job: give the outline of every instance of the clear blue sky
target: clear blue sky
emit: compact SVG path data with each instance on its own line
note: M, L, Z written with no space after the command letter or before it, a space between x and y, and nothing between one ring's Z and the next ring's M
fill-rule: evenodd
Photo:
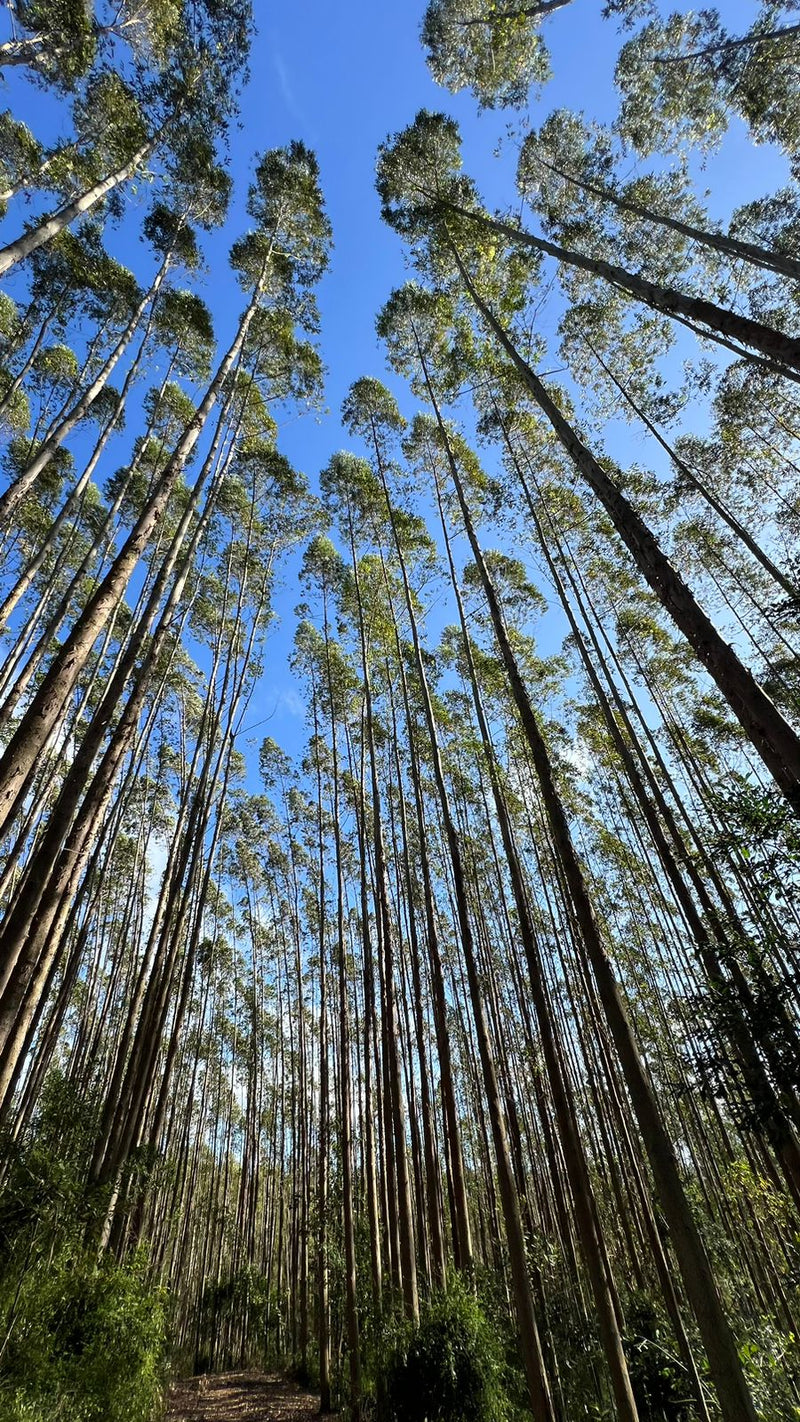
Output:
M490 204L502 205L513 197L514 147L506 132L520 121L519 115L487 113L479 117L471 95L449 96L429 79L419 38L423 0L382 3L371 0L298 0L291 6L255 2L258 31L253 47L250 82L243 96L240 130L232 134L231 170L236 189L227 226L204 243L210 271L202 289L222 343L230 336L241 306L241 295L227 268L227 247L247 225L244 203L254 154L299 136L317 152L335 242L331 266L320 291L323 354L328 370L325 416L290 419L280 433L281 448L314 484L319 470L345 441L337 414L347 387L360 375L375 374L393 384L407 414L414 406L387 373L374 331L375 316L393 287L406 278L401 242L381 224L374 186L375 152L386 135L406 125L421 106L448 109L461 124L467 166ZM555 107L567 106L610 121L617 109L612 74L621 39L612 23L601 21L601 0L577 0L546 23L555 76L529 113L535 126ZM253 735L254 745L267 732L291 749L297 749L305 734L286 664L293 632L292 609L298 599L296 564L290 565L276 603L283 625L273 633L267 656L268 669L251 710L250 722L272 718ZM711 212L724 217L730 207L779 183L785 171L777 155L750 146L741 126L736 126L707 169ZM9 105L42 138L60 126L53 101L12 74L5 86ZM144 250L135 237L148 199L147 191L127 197L131 217L109 241L110 250L142 276ZM723 0L725 22L734 33L748 24L756 8L749 0ZM26 214L13 204L2 230L13 236ZM108 474L124 460L119 443L109 458Z

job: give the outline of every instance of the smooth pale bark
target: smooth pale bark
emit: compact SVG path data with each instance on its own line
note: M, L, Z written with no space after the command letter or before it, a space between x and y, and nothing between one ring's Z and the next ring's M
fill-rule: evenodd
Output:
M316 1321L321 1415L331 1412L329 1281L327 1230L330 1125L327 982L327 952L326 853L323 820L322 778L319 757L314 755L316 790L317 916L317 947L319 962L318 1120L316 1198L317 1207L316 1254L317 1298ZM320 734L318 700L312 662L311 673L311 710L315 745L319 742Z
M56 928L73 896L95 839L96 830L110 802L119 771L137 730L139 716L144 706L153 670L173 631L195 554L214 508L214 494L219 486L219 474L201 517L185 544L203 480L200 478L174 537L171 549L158 574L141 621L145 633L150 631L160 603L178 563L179 568L158 619L114 735L93 775L92 767L126 683L140 657L140 639L133 637L106 688L68 773L43 835L33 853L0 930L0 962L2 963L2 994L0 995L0 1091L4 1090L16 1067L15 1053L20 1045L20 1010L30 1010L31 996L28 986L35 974L40 987L42 983L42 963L54 962L61 948L61 933ZM212 449L206 462L209 468L216 452ZM81 796L84 795L74 823L72 821ZM221 438L222 418L215 443ZM159 913L154 918L154 929L158 927ZM22 1009L27 995L29 1009Z
M29 1012L32 996L43 987L41 965L55 962L61 950L62 907L72 896L111 795L118 771L132 741L149 686L151 671L170 634L199 542L214 508L216 494L231 455L231 446L216 473L204 510L186 542L208 472L213 468L224 432L230 401L226 401L208 454L141 614L138 637L134 627L103 691L43 833L17 886L0 932L1 993L0 1004L0 1038L3 1043L3 1074L14 1070L13 1053L19 1045L21 1013ZM148 635L177 564L181 565L149 642L118 725L94 775L91 769L110 721L141 652L142 635ZM75 825L69 828L82 795Z
M369 918L366 851L365 768L365 742L362 734L358 777L353 777L358 786L358 796L355 804L356 834L358 847L360 911L364 1011L363 1036L364 1103L365 1107L364 1142L367 1206L369 1223L372 1290L376 1316L380 1314L383 1284L382 1261L375 1151L376 1124L373 1118L373 1048L376 1038L374 968Z
M51 60L69 52L71 45L55 43L55 32L39 32L24 38L9 40L0 45L0 67L9 67L24 66L37 68L45 57Z
M681 476L707 503L756 560L790 598L800 601L800 587L782 572L734 514L717 496L692 467L687 464L661 434L657 427L618 379L614 373L585 336L585 343L619 393L667 455Z
M655 56L652 63L661 64L684 63L712 55L773 42L800 34L800 23L762 32L754 32L745 36L724 40L708 46L701 50L675 56Z
M230 633L224 634L232 561L228 558L214 664L224 663L221 687L217 688L216 669L209 678L204 713L207 723L196 743L195 756L201 755L201 770L180 844L170 860L171 881L157 958L158 969L151 977L120 1096L115 1096L111 1138L106 1144L101 1177L115 1187L103 1234L103 1243L119 1252L130 1229L129 1214L137 1200L131 1198L131 1182L121 1187L118 1174L134 1147L142 1141L148 1109L153 1095L160 1048L163 1041L171 1001L177 996L178 1004L166 1043L161 1090L152 1112L151 1130L160 1137L168 1085L180 1036L180 1021L187 1004L194 958L200 938L203 912L222 821L218 811L209 843L206 837L216 801L224 805L229 780L234 731L266 595L269 571L263 573L255 591L255 604L248 634L243 636L247 577L240 578ZM246 567L253 513L252 508L244 548Z
M42 187L41 181L56 160L71 152L77 152L80 146L79 142L75 141L63 144L51 151L48 157L43 161L35 172L27 174L19 179L16 183L0 192L0 203L6 203L28 189Z
M58 312L60 303L64 297L63 291L61 297L47 313L41 323L38 331L25 359L11 381L4 396L0 402L0 420L12 403L14 396L31 368L42 345L51 323Z
M473 1266L472 1240L450 1046L443 976L429 861L420 772L399 630L395 619L394 631L409 746L409 758L418 829L434 1019L447 1138L449 1147L453 1211L452 1216L455 1267L469 1274ZM415 1010L420 1056L426 1156L431 1184L438 1175L435 1159L435 1142L429 1135L430 1096L425 1062L421 1015L418 943L413 906L409 905L412 945L412 971L415 989ZM430 1189L428 1203L430 1215L430 1245L436 1269L444 1276L444 1249L438 1203ZM374 453L394 530L394 517L385 480L385 470L375 420L371 418ZM410 862L408 846L405 798L399 785L404 852L410 893ZM387 597L392 604L385 559L380 553ZM406 598L408 613L416 627L413 609Z
M345 1304L349 1381L349 1409L354 1422L359 1422L361 1403L361 1372L353 1205L352 1134L350 1042L347 994L345 915L345 896L339 799L339 751L333 680L331 668L327 600L327 588L323 589L325 659L332 756L332 817L336 871L337 913L336 919L339 1028L339 1093L340 1115L339 1123L342 1178L342 1205L345 1252Z
M388 1071L392 1114L399 1232L401 1285L406 1312L414 1321L420 1315L412 1216L411 1194L406 1143L405 1112L399 1054L393 958L393 934L389 901L374 731L372 692L364 605L358 566L352 509L347 498L347 529L358 615L359 635L365 703L365 719L371 783L376 907L380 922L385 1010L382 1026Z
M683 1186L675 1154L647 1074L641 1052L606 951L582 867L575 848L566 814L556 785L550 755L516 661L496 595L486 572L472 525L458 468L432 389L428 386L461 510L489 609L497 642L536 771L553 842L563 873L582 941L631 1100L680 1267L684 1287L695 1314L725 1422L757 1422L755 1407L742 1370L736 1343L719 1298L711 1266Z
M120 552L92 595L51 664L0 760L0 830L9 822L37 758L56 726L63 709L97 638L128 582L165 510L176 483L198 441L210 413L240 354L260 299L263 275L239 324L236 337L226 353L193 418L183 434Z
M141 319L148 305L155 300L169 270L170 258L168 254L164 259L149 289L142 298L119 339L95 378L49 434L32 460L0 497L0 529L11 521L20 503L47 467L58 449L88 412L97 397L105 387L110 376L127 349L137 330Z
M413 642L417 674L431 749L431 760L452 871L459 935L465 966L497 1170L513 1286L513 1293L525 1375L534 1415L543 1422L556 1422L556 1414L542 1349L529 1275L519 1194L515 1182L502 1099L484 1002L469 907L465 866L444 777L438 733L431 700L404 553L386 483L381 461L378 468L388 507Z
M154 316L154 307L152 304L139 347L125 375L116 409L102 430L91 455L77 483L70 492L49 527L40 547L22 571L0 607L0 628L4 627L18 603L25 594L46 560L49 552L56 544L60 532L73 510L78 514L97 465L125 407L128 395L140 368L150 335ZM109 510L109 525L122 501L118 490L117 497ZM54 572L62 565L66 551L62 549L55 561ZM26 637L30 636L32 627L30 623L26 631ZM0 686L8 685L4 676L0 681ZM0 720L4 714L4 707L0 707ZM84 560L81 561L81 575L84 570ZM24 680L30 678L27 667ZM39 600L41 606L50 599ZM80 578L77 568L76 583Z
M141 451L155 426L164 392L174 365L174 355L162 381L153 415L144 433L144 443L139 447L118 486L115 497L54 607L46 587L41 593L33 612L0 674L0 725L7 725L26 695L32 680L57 638L73 604L77 603L86 573L96 576L111 547L120 511L139 468ZM66 539L54 562L53 575L56 579L67 565L71 548L71 540ZM48 614L44 627L39 631L42 616L47 610ZM28 661L23 664L24 656L30 652ZM142 357L141 348L136 361ZM133 365L127 375L132 375Z
M467 27L483 25L495 25L505 20L512 20L522 18L538 18L566 7L573 0L540 0L531 6L520 6L512 5L507 9L498 9L492 0L487 0L487 15L463 20L459 22L462 26Z
M541 955L530 912L525 883L478 684L467 621L455 569L438 480L433 469L437 501L466 656L473 701L490 776L491 789L510 877L528 969L530 986L572 1197L582 1252L594 1298L601 1338L612 1382L618 1416L625 1422L638 1422L638 1414L625 1357L612 1280L600 1227L588 1164L578 1130L575 1105L570 1085L562 1068Z
M127 181L155 150L157 140L151 139L139 148L130 160L79 196L63 206L56 212L0 250L0 276L4 275L16 265L55 237L70 224L94 207L112 191Z
M403 868L406 884L409 931L414 1024L418 1056L425 1174L426 1229L419 1232L425 1236L430 1253L430 1276L435 1288L445 1284L446 1262L442 1222L439 1205L439 1171L430 1087L430 1071L425 1037L420 959L421 953L412 885L413 881L405 796L402 785L396 728L393 709L393 736L396 754ZM407 691L404 665L400 656L398 661L407 709ZM412 744L411 753L416 753ZM398 636L397 648L400 653Z
M114 1179L116 1200L106 1222L102 1239L119 1253L130 1231L129 1214L135 1208L134 1229L144 1200L132 1196L132 1183L120 1190L117 1175L135 1147L143 1142L146 1117L154 1097L159 1051L166 1041L161 1087L152 1110L151 1130L154 1144L162 1135L169 1088L189 995L213 863L221 829L221 815L217 813L209 843L206 839L216 799L224 805L229 781L234 723L243 680L253 643L253 625L237 678L233 672L234 654L228 649L223 689L214 713L199 785L181 851L180 894L176 905L168 911L164 938L158 956L168 967L161 973L151 1015L145 1011L137 1029L143 1040L128 1066L127 1081L114 1120L116 1138L104 1164L104 1177ZM222 709L231 676L235 683L226 713L226 723L222 726ZM170 1005L178 998L168 1034L166 1028ZM233 631L241 626L242 603L240 598Z
M539 406L575 466L607 512L615 528L648 583L711 676L793 809L800 815L800 738L726 641L720 635L658 543L653 533L565 418L538 375L528 365L499 321L475 288L458 255L456 256L464 282L477 308Z
M454 1261L457 1269L471 1275L474 1266L472 1234L451 1049L447 1021L447 1003L427 843L428 832L425 820L420 768L412 733L406 678L403 669L402 682L406 720L409 733L410 766L419 838L419 850L425 910L426 932L430 970L432 1002L447 1150Z

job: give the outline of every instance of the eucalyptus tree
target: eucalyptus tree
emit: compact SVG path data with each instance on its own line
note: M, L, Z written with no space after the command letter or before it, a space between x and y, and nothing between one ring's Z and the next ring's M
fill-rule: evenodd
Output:
M329 228L323 213L315 158L302 144L292 143L288 148L267 153L259 162L247 205L256 227L232 246L231 263L249 298L233 338L196 410L170 455L155 487L150 491L125 542L80 613L9 740L0 767L5 824L15 808L39 753L58 721L64 705L98 637L126 587L136 565L158 527L177 482L194 451L209 416L241 358L251 328L262 306L285 313L277 324L280 331L292 330L293 322L314 321L313 300L307 289L320 276L327 260Z
M150 1152L161 1149L169 1087L201 938L229 786L236 773L234 740L250 699L267 622L274 561L287 544L303 535L304 489L286 463L272 451L254 450L252 437L231 469L216 510L217 535L220 539L219 577L204 576L208 586L196 600L192 615L197 636L208 618L213 657L206 700L184 796L184 818L171 853L154 922L159 924L153 974L147 987L121 1090L111 1090L111 1138L105 1142L100 1179L107 1178L146 1129ZM165 1038L166 1045L159 1079L155 1074L158 1044ZM118 1203L115 1236L120 1237L122 1222ZM129 1103L125 1113L118 1112L120 1098ZM177 1000L168 1019L170 994Z
M387 471L381 445L388 431L400 427L400 416L389 394L377 382L361 380L351 389L345 404L345 417L350 428L373 441L380 485L386 502L395 551L401 572L415 655L416 672L421 690L434 771L450 860L457 908L460 945L464 957L496 1160L512 1272L514 1300L531 1405L544 1418L554 1417L551 1389L545 1366L526 1265L524 1240L518 1195L514 1183L494 1057L480 982L462 851L452 814L442 766L439 743L422 655L405 554L387 484Z
M181 375L202 374L207 361L204 355L214 341L210 317L200 299L168 289L160 302L155 300L168 269L179 262L191 271L199 262L193 231L161 205L146 219L145 229L163 260L150 289L149 311L137 350L129 365L119 392L107 385L109 361L113 367L127 341L128 329L91 386L39 448L35 457L0 498L18 502L23 497L22 482L30 488L52 461L73 424L89 415L100 422L100 432L88 461L55 516L0 607L0 626L6 623L16 606L47 562L53 549L61 545L54 564L54 572L67 555L76 526L87 503L91 506L91 481L112 435L124 425L126 402L153 339L173 346L172 364L178 364ZM97 529L91 545L94 552L101 545L107 529L101 534ZM26 641L30 641L37 617L26 623ZM52 607L51 586L47 588L48 604Z
M512 238L501 261L496 223L491 230L491 243L476 245L471 222L462 227L464 204L441 199L440 179L451 195L462 187L458 175L457 132L449 120L425 114L381 153L378 181L386 218L411 241L418 263L453 290L453 299L442 294L442 320L451 322L444 309L466 297L492 342L514 367L522 387L532 396L582 478L601 503L646 581L650 584L725 697L759 754L793 806L800 809L800 738L710 620L636 508L622 491L622 470L612 479L524 354L513 326L513 313L524 309L530 275ZM465 366L470 357L464 348Z
M346 456L336 456L321 474L321 486L332 512L338 515L349 552L357 623L365 704L365 731L367 739L372 807L372 827L375 882L383 971L384 1014L383 1019L384 1043L389 1079L389 1099L398 1201L398 1277L407 1311L412 1318L418 1315L418 1294L406 1136L404 1099L397 1037L394 930L389 899L385 839L381 808L370 663L370 621L362 589L358 552L359 541L369 529L370 510L375 491L373 481L362 464Z
M134 93L118 75L99 77L88 100L97 123L92 152L101 169L101 177L93 179L87 175L85 187L60 207L0 249L0 275L4 275L20 262L30 257L126 183L150 157L156 148L158 140L150 134L146 119Z
M745 120L756 142L774 141L795 161L800 137L800 96L797 79L800 27L797 23L781 23L783 6L763 2L749 31L734 36L724 28L722 12L716 7L661 16L654 8L649 19L620 52L615 79L623 94L619 129L640 152L667 151L692 143L707 148L720 142L733 113Z
M72 170L78 184L65 203L0 249L0 275L7 272L120 189L152 159L157 159L165 186L181 174L192 173L201 188L209 163L197 165L195 154L207 154L224 134L235 108L237 88L245 72L250 38L250 9L248 0L238 0L230 6L199 5L184 13L169 5L156 13L150 6L143 7L127 32L133 37L139 27L146 42L125 73L125 66L90 73L75 102L77 130L88 144L86 160L80 155ZM76 14L82 7L68 6Z
M447 428L442 415L436 381L443 346L447 368L447 345L437 299L414 291L394 297L380 321L380 330L389 341L393 360L401 371L412 372L423 387L435 416L436 428L490 613L493 629L534 766L554 844L573 905L581 937L651 1165L662 1210L669 1221L684 1286L693 1307L724 1417L755 1417L754 1404L742 1370L733 1334L723 1309L708 1256L682 1183L677 1157L644 1064L644 1060L616 980L556 779L550 753L511 643L500 602L476 534L464 483L469 472L475 470L475 459L462 437Z
M59 927L105 812L121 765L136 734L140 714L172 632L172 622L182 598L198 547L206 536L236 445L228 449L227 458L219 459L219 446L230 416L223 412L203 473L213 471L204 508L199 503L205 480L200 478L175 527L171 543L144 604L137 634L130 637L86 726L84 738L73 759L46 827L28 861L14 901L4 919L4 1061L13 1066L12 1052L19 1050L20 1029L44 985L46 969L63 950ZM133 683L98 767L90 773L129 680ZM285 485L279 471L278 487Z
M791 500L786 498L785 515L774 499L761 498L756 504L750 496L751 481L740 457L733 428L724 442L716 429L705 439L690 433L669 434L664 426L670 415L671 397L658 388L647 391L654 345L640 325L625 330L617 312L598 311L596 303L583 302L566 313L561 323L562 347L574 376L580 379L585 399L607 418L612 410L633 424L639 423L668 458L673 474L669 507L699 509L702 514L713 513L715 529L722 525L726 537L732 536L739 556L744 549L766 575L790 602L778 612L789 611L798 594L789 559L774 535L791 510ZM783 460L775 457L779 451L791 463L793 436L772 430L769 449L758 448L757 461L770 466L770 483L774 489L773 470L778 474L778 501L783 501ZM734 365L724 374L712 411L741 374ZM747 415L757 419L755 397Z
M521 489L551 578L566 615L586 674L648 830L693 939L696 950L714 990L726 998L728 1009L726 1024L734 1055L742 1061L751 1100L757 1102L791 1189L796 1197L798 1172L795 1108L791 1090L782 1103L758 1054L764 1048L764 1025L758 990L751 985L739 959L739 927L733 933L712 902L704 877L686 852L673 814L642 750L627 711L611 678L607 678L614 708L600 681L606 663L575 573L555 521L544 500L532 497L542 475L533 473L534 462L546 465L547 457L532 431L517 446L513 432L514 415L501 416L495 405L495 417L503 434L514 479ZM772 1041L766 1043L766 1057L773 1080L782 1080L783 1029L778 1019L771 1025ZM570 592L588 629L588 643L584 638L573 611ZM619 715L627 736L616 721Z
M409 744L409 762L416 815L417 847L423 882L426 944L429 958L436 1041L444 1116L451 1203L453 1248L456 1267L469 1275L472 1271L472 1239L452 1057L449 1037L440 938L437 920L417 732L405 662L406 658L392 587L392 546L399 562L406 614L412 633L415 660L419 669L421 653L414 594L406 570L406 558L430 562L432 547L419 520L399 510L391 498L387 480L392 476L391 443L404 424L392 396L378 381L362 378L351 387L342 410L347 426L371 447L373 466L362 471L361 482L377 484L370 504L373 536L377 543L392 626ZM443 1243L438 1212L438 1171L421 1020L419 943L409 867L409 835L398 755L398 792L403 833L403 855L408 877L408 913L420 1070L431 1255L434 1274L441 1280L444 1274ZM423 667L423 696L431 700ZM393 738L397 747L396 716L392 710Z
M597 276L665 315L689 322L697 332L726 347L735 342L758 353L757 358L794 380L800 379L800 347L788 333L699 296L687 294L599 256L564 247L507 220L490 216L482 209L472 181L462 176L459 135L456 123L444 115L422 110L410 126L380 148L378 187L384 218L419 250L426 243L458 269L459 236L464 248L471 228L558 260L565 265Z
M358 688L358 681L331 634L331 614L344 574L345 565L328 539L318 535L306 550L303 567L304 579L318 587L322 605L322 623L321 646L315 651L319 664L316 679L320 687L320 714L327 717L331 759L330 794L330 815L333 838L336 888L336 954L338 989L339 1057L339 1125L342 1179L342 1202L345 1255L345 1305L347 1324L349 1383L349 1405L355 1419L361 1415L361 1372L355 1246L351 1085L351 1043L349 1017L345 920L345 886L342 830L340 748L341 725L348 713L348 702ZM306 639L306 656L314 650Z
M74 232L66 230L57 237L53 244L34 253L29 271L28 301L15 332L9 359L14 356L17 369L9 369L10 381L3 394L0 410L13 398L32 369L39 353L48 338L63 339L75 317L88 317L95 329L102 324L104 309L102 298L107 259L98 223L87 218Z
M13 8L15 36L0 45L0 65L29 67L40 80L64 90L72 90L97 60L99 49L114 40L124 40L157 54L169 40L170 31L177 27L179 20L177 9L172 5L157 7L136 2L112 8L107 17L102 6L94 7L70 0L27 0Z
M638 1417L624 1353L613 1282L608 1273L608 1261L598 1223L588 1164L579 1134L575 1102L562 1064L536 931L531 913L525 879L480 689L462 595L457 579L443 493L449 475L434 419L417 416L404 450L419 474L433 481L436 500L462 636L464 657L483 749L488 765L493 801L512 884L512 889L529 976L529 981L577 1219L579 1237L592 1288L619 1417Z
M317 874L314 913L318 949L319 1003L318 1077L319 1091L316 1196L317 1218L316 1241L316 1271L317 1275L316 1314L321 1414L331 1412L330 1281L328 1251L330 1112L327 958L328 953L325 833L323 814L320 714L316 677L316 660L313 654L316 640L315 629L306 617L300 621L295 635L296 655L301 664L307 663L311 676L311 714L313 729L308 768L313 771L316 783L315 829Z
M526 101L531 86L542 84L550 75L549 59L540 32L541 21L554 12L566 7L571 0L537 0L533 3L516 0L430 0L424 15L421 36L433 78L454 92L469 87L483 108L518 106Z
M637 173L623 184L617 174L622 157L610 131L562 108L549 116L537 131L528 132L520 146L517 181L521 196L539 213L549 234L568 246L596 216L586 210L589 201L599 217L605 212L613 214L619 223L615 249L623 253L641 246L640 221L694 243L699 249L795 280L800 276L800 265L790 250L770 246L717 230L708 220L690 187L687 174L681 169L658 173ZM671 271L680 269L682 252L670 244L665 255ZM785 216L789 219L793 210L787 201Z
M159 307L159 296L170 274L180 268L189 273L197 270L199 259L196 236L191 223L193 216L206 227L219 220L224 212L225 185L215 195L205 195L198 203L185 184L176 183L171 193L172 207L158 201L143 222L143 235L152 246L159 260L154 276L144 293L131 281L127 292L116 272L107 270L114 265L98 251L89 267L91 285L98 302L103 296L105 323L123 327L100 368L93 372L71 406L61 411L57 423L52 425L24 469L0 497L0 522L8 523L22 499L46 469L54 453L89 412L108 384L109 378L135 337L144 325L143 338L137 355L130 365L119 399L120 414L124 412L126 396L140 364L152 331L162 334L165 322ZM111 295L112 277L122 289L115 305L120 311L118 316L108 299ZM167 287L162 304L167 310L179 300L178 294ZM213 189L213 169L209 169L209 180ZM187 294L187 298L199 304L199 298ZM142 321L149 310L148 321Z
M7 201L26 185L29 174L42 168L43 160L41 147L25 124L15 119L8 109L0 113L0 131L3 143L3 156L0 162L0 216L5 216Z
M305 791L299 784L297 772L290 758L270 736L262 742L259 754L259 770L265 789L275 797L282 823L280 842L286 845L287 871L286 899L291 906L297 1010L297 1122L298 1148L293 1157L293 1168L296 1172L295 1198L299 1197L297 1205L296 1238L298 1315L298 1347L301 1371L307 1373L309 1340L309 1245L313 1134L313 1110L309 1109L313 1076L310 1039L311 1027L306 1004L309 974L304 951L306 923L303 893L312 860L306 841L314 829L311 821L312 809Z
M246 557L257 570L262 602L268 588L275 541L287 536L281 504L291 494L291 517L296 520L304 506L296 483L286 477L288 468L272 451L264 398L279 400L311 392L319 368L312 349L296 338L287 304L292 298L286 251L284 271L276 283L279 305L257 313L253 300L240 329L235 359L241 368L234 380L223 364L216 376L223 399L215 436L193 492L175 526L171 544L143 603L141 622L130 626L130 634L86 728L82 743L71 764L57 804L25 869L25 883L5 917L4 1072L5 1092L13 1086L31 1017L36 1011L63 948L64 919L100 825L122 763L135 733L154 670L172 635L171 624L182 597L195 552L217 501L232 458L238 451L237 471L247 493L244 522L250 544L258 527L260 548ZM149 1092L141 1076L136 1088L139 1105L115 1159L125 1159ZM119 721L113 726L114 715L138 660L140 665ZM107 731L113 725L112 735L93 777L90 772ZM211 473L211 484L205 510L197 519L200 495ZM265 523L260 512L254 525L254 508L266 508L270 498L278 502ZM149 1071L153 1070L152 1048L160 1034L150 1032ZM306 320L311 309L304 291L299 301ZM226 577L236 576L239 555L234 555ZM168 1064L160 1086L163 1104L169 1072ZM249 652L237 677L241 687L250 656ZM188 968L182 980L184 1003L190 978ZM220 753L230 757L230 730ZM134 510L133 528L141 527L141 512ZM260 617L256 616L250 636L251 649ZM195 838L195 862L204 838ZM222 440L227 442L225 456L218 460ZM155 619L155 637L146 641ZM158 1135L158 1114L151 1130ZM161 503L164 516L169 499Z

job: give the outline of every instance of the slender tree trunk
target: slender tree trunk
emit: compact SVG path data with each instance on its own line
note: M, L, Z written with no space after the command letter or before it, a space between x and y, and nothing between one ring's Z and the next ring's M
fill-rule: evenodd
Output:
M787 254L750 242L684 222L665 213L658 213L633 199L624 197L607 187L569 173L558 166L537 155L535 161L550 172L583 191L587 192L623 212L627 212L686 237L692 241L737 260L743 260L761 269L768 270L800 281L800 261Z
M699 297L687 295L672 288L668 288L598 257L592 257L570 250L504 222L445 203L444 207L471 221L484 230L495 232L533 250L548 255L565 264L599 277L629 294L652 309L670 317L683 318L706 328L702 333L707 339L739 342L782 370L787 378L800 382L800 342L774 328Z
M150 157L157 145L157 139L151 139L140 147L130 160L37 225L0 250L0 277L51 240L78 218L90 211L111 192L129 180L140 166Z
M650 1162L663 1211L668 1222L685 1287L695 1313L725 1422L756 1422L755 1406L743 1373L735 1340L722 1308L707 1255L682 1184L675 1155L642 1060L642 1056L605 949L582 868L574 846L565 811L556 786L549 754L514 657L498 602L476 538L458 470L434 394L426 375L426 382L444 444L461 511L488 604L497 641L535 767L555 848L564 874L577 923L619 1059Z
M581 475L605 508L624 544L632 554L638 568L702 662L795 811L800 814L800 739L729 645L724 641L661 549L654 535L566 420L543 383L519 353L510 338L476 290L459 259L464 281L477 307L541 409Z
M65 413L37 451L36 455L0 497L0 528L11 521L20 503L49 464L57 450L89 410L97 397L105 387L110 376L132 340L147 306L156 299L170 266L170 254L166 254L149 289L142 298L119 339L95 378L83 392L77 402Z
M236 337L222 361L194 417L184 432L156 486L113 564L87 602L66 640L55 657L0 759L0 830L6 825L13 814L38 755L56 726L64 705L111 610L121 596L136 565L166 508L171 493L199 438L208 417L242 349L260 298L265 274L263 272L240 323Z

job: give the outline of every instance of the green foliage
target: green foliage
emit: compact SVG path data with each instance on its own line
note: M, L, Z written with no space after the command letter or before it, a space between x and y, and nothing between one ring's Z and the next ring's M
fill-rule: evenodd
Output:
M17 388L12 394L13 375L6 369L0 368L0 400L5 406L0 415L0 423L12 432L21 434L28 428L30 421L30 407L26 392L21 388Z
M90 68L95 58L97 33L90 7L82 0L17 0L16 13L21 24L28 30L33 44L31 63L48 81L65 90L73 89L79 80ZM37 42L45 41L39 49Z
M84 139L92 144L101 169L109 171L128 162L148 140L147 122L134 91L119 74L103 72L91 79L75 105L76 126Z
M157 1412L162 1389L167 1329L167 1300L164 1291L153 1283L145 1250L120 1263L99 1254L89 1238L104 1210L105 1196L86 1189L86 1178L97 1122L96 1102L55 1073L47 1080L38 1117L18 1140L4 1139L1 1144L7 1172L0 1210L0 1417L12 1422L149 1422Z
M453 1282L424 1305L418 1326L405 1325L387 1358L379 1381L380 1415L386 1422L500 1422L509 1415L500 1380L501 1365L493 1337L477 1299L462 1284Z
M627 1327L625 1346L632 1386L641 1422L682 1422L693 1414L692 1398L685 1369L675 1355L674 1343L665 1325L647 1295L637 1293L629 1304L626 1315Z
M745 1375L752 1393L759 1417L765 1422L789 1422L800 1417L800 1408L797 1403L798 1367L798 1350L795 1335L779 1330L771 1320L763 1319L759 1326L750 1329L747 1338L740 1344L739 1353Z
M34 377L38 387L50 386L54 392L63 396L71 392L77 383L79 376L79 368L77 359L73 351L63 343L43 348L35 358L33 364Z
M538 31L539 22L548 9L559 8L558 0L538 5L521 5L508 0L430 0L423 22L422 37L433 79L455 92L469 87L482 108L521 106L526 102L531 86L545 83L550 71L547 53Z
M781 25L774 6L766 4L751 31L737 38L723 29L721 9L706 8L653 20L622 48L617 69L617 82L624 96L619 122L624 138L645 154L658 150L675 151L690 143L706 149L718 145L734 112L747 122L755 142L775 142L793 158L797 151L800 111L798 96L798 35L792 25Z
M285 1301L269 1283L268 1279L252 1266L246 1265L227 1278L207 1283L199 1304L197 1320L197 1354L194 1360L195 1370L204 1372L240 1364L244 1361L249 1365L262 1367L280 1357L279 1339L280 1323ZM231 1323L244 1324L234 1354L226 1351L221 1341L226 1335L226 1329Z
M25 124L15 119L8 109L0 114L0 180L0 187L4 192L14 187L36 172L42 160L41 148L31 132ZM4 213L6 205L4 200L0 204L0 213Z
M0 1414L11 1422L53 1422L59 1419L81 1422L150 1422L161 1397L166 1329L166 1299L163 1291L153 1288L143 1252L121 1266L110 1260L96 1260L91 1251L66 1244L59 1247L48 1267L40 1257L23 1275L18 1293L12 1293L13 1278L6 1274L1 1297L10 1338L0 1369Z
M800 835L796 818L781 795L772 789L756 785L740 775L732 777L726 788L714 798L721 828L716 834L716 845L721 852L739 852L755 870L760 894L772 901L795 901L800 893Z

